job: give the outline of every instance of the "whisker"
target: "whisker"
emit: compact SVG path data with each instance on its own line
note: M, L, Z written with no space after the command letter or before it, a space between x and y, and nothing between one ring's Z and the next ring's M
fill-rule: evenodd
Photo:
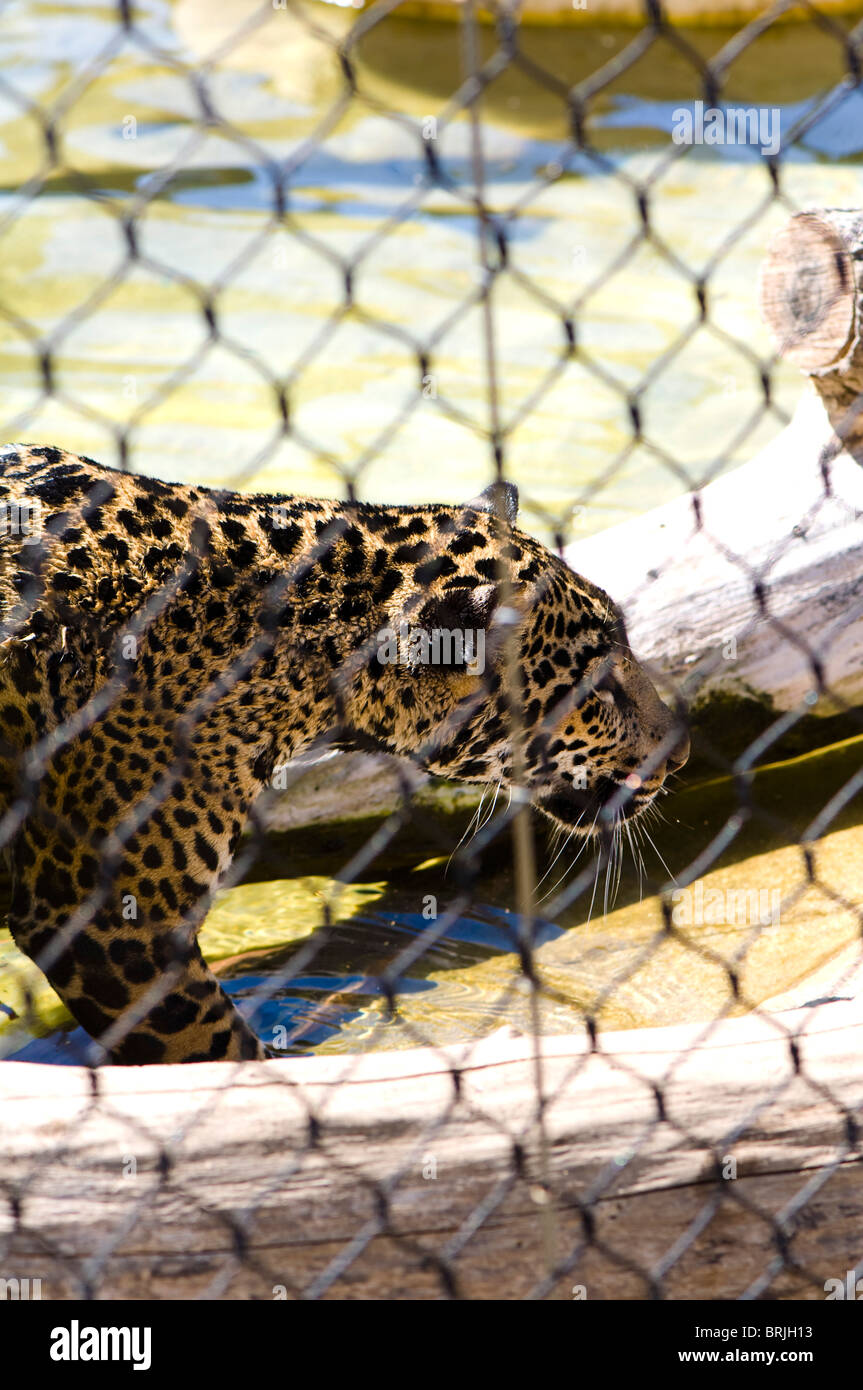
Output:
M478 823L484 802L490 783L483 788L482 795L478 806L471 819L462 834L458 842L451 853L447 861L444 872L444 877L446 877L453 858L469 835L473 839L472 830L475 834L478 829Z
M568 877L588 843L588 836L585 837L572 859L563 873L554 884L542 897L537 900L538 905L548 899L555 891L560 884Z
M616 811L611 829L611 839L606 869L603 909L603 916L608 916L609 898L611 894L613 906L614 885L618 880L618 872L617 874L620 834L620 812Z
M643 826L642 829L650 844L657 855L664 869L668 876L670 882L677 883L676 877L669 868L646 826Z
M617 862L616 873L612 898L612 908L615 906L620 888L623 864L625 854L623 840L623 831L626 824L625 820L620 819L615 828L617 852Z
M633 837L631 823L625 822L624 824L634 863L638 873L639 902L643 901L643 861L635 843Z
M596 864L596 870L594 878L594 885L587 917L587 921L585 925L589 925L592 917L593 909L600 870L601 859L598 854Z
M480 825L478 825L475 833L479 833L489 822L493 817L496 804L502 784L502 780L499 780L495 791L490 810Z
M537 900L537 905L545 901L554 893L557 888L567 877L575 865L579 857L590 842L599 812L597 812L591 827L589 831L584 835L582 842L566 869L556 882L542 897ZM577 824L581 822L584 814L583 811Z
M632 827L633 835L636 841L641 868L646 879L650 882L645 863L643 851L644 841L641 828L638 822L633 822Z
M537 889L542 885L566 848L575 832L576 826L573 826L563 841L545 872L536 884ZM561 834L563 833L562 827L559 827Z

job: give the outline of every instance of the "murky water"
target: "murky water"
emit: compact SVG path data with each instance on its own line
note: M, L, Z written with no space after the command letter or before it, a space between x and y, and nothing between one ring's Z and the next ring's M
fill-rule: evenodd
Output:
M237 1003L267 1040L294 1053L399 1048L482 1036L504 1023L531 1030L531 994L520 967L509 835L504 831L483 854L476 904L449 925L445 916L457 892L445 855L427 856L429 840L455 844L470 815L438 808L399 835L355 883L341 886L330 875L366 841L375 824L364 820L270 836L249 882L221 894L201 934L203 949ZM753 777L751 818L740 817L728 846L702 879L700 893L672 899L674 932L668 932L657 890L670 885L656 852L645 848L643 876L628 854L617 892L606 901L604 876L547 920L540 902L534 937L543 1032L570 1032L590 1014L607 1028L655 1026L737 1013L792 988L860 939L856 904L863 900L863 794L858 793L833 821L815 849L814 882L796 840L834 793L859 769L863 737L760 769ZM23 1061L81 1061L88 1040L4 933L0 942L0 1000L10 1017L0 1028L0 1050ZM738 787L723 776L683 790L664 804L665 823L651 828L671 873L681 872L740 808ZM568 851L556 863L541 834L538 843L546 910L577 877ZM323 930L324 904L330 904L332 927ZM732 994L731 971L740 979L739 999ZM30 989L33 1013L29 1020L25 994Z
M17 0L0 18L0 214L0 372L4 437L54 442L115 463L117 431L128 430L134 466L161 478L343 496L349 480L365 499L460 500L489 480L490 453L469 125L445 114L463 71L457 29L393 19L374 28L354 52L358 97L339 106L343 83L328 40L352 20L332 7L308 6L315 33L281 10L231 44L204 77L207 98L228 124L200 127L200 101L185 73L258 9L247 0L146 0L136 35L122 40L112 8ZM670 497L693 480L747 458L779 428L764 411L755 354L770 354L753 288L768 237L796 206L860 204L863 98L854 92L783 157L779 200L758 157L748 150L703 146L672 160L669 134L676 105L701 96L694 64L662 41L608 84L592 104L586 124L597 155L572 155L560 91L621 53L632 35L619 30L543 29L523 36L533 68L503 73L483 99L486 198L505 231L510 264L493 291L497 373L508 471L522 486L525 525L545 536L593 531ZM530 1007L513 951L513 886L505 844L483 872L479 904L398 977L398 1012L390 1019L381 978L402 949L431 929L420 908L429 893L445 905L450 886L421 838L343 894L333 937L308 966L295 962L318 928L338 855L322 855L302 838L284 842L251 882L224 895L205 928L205 946L241 1007L254 1010L254 985L266 979L275 993L255 1019L264 1034L282 1026L291 1049L359 1049L482 1034L502 1019L527 1027ZM706 1017L728 1004L726 972L709 955L668 940L636 964L662 923L658 904L625 869L617 908L586 926L587 897L540 928L546 1029L569 1029L591 1008L616 1027ZM779 108L784 135L844 70L841 46L817 26L786 25L753 44L728 71L728 101ZM0 1000L7 1044L21 1056L73 1061L80 1031L64 1032L59 1006L0 933ZM753 998L777 992L851 939L844 914L808 904L797 927L766 928L746 956ZM684 798L675 798L657 843L673 869L681 868L722 822L719 791L687 830ZM800 854L753 838L748 851L772 884L796 872ZM723 958L745 945L745 930L704 923L694 935ZM291 167L289 212L281 224L273 215L272 160ZM28 103L56 112L60 154L53 164ZM426 186L419 129L426 126L447 186ZM853 878L852 822L824 848ZM777 367L775 400L789 410L800 388L796 371ZM686 36L702 57L718 53L729 32L701 30ZM26 980L35 992L43 1040L21 1024ZM710 326L698 324L694 283L708 271ZM37 359L46 345L53 355L55 394L46 400ZM287 384L293 434L284 437L273 380ZM652 234L641 233L635 193L646 187ZM563 322L575 317L578 351L567 357ZM123 221L135 213L137 258L130 259ZM630 405L636 393L644 438L633 444ZM418 390L418 351L429 357L424 390ZM447 828L456 841L470 813Z

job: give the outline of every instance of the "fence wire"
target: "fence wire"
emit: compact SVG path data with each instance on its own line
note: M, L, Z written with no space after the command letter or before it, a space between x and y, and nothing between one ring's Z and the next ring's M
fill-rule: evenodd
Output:
M9 338L33 366L29 398L4 411L4 438L73 449L69 439L44 436L53 409L113 442L102 462L140 476L139 436L216 349L264 387L272 406L265 437L229 469L231 489L255 488L262 471L286 493L299 491L277 462L285 443L331 475L331 497L361 499L368 474L419 410L435 412L472 450L481 441L490 480L509 482L511 443L575 362L601 395L617 399L628 435L566 499L573 517L598 506L637 455L663 476L664 494L693 494L787 419L776 385L778 365L716 319L711 284L730 254L775 211L799 211L783 180L785 162L858 89L863 29L807 3L798 6L834 48L844 75L795 109L795 122L776 151L758 153L762 190L746 209L724 206L726 234L700 269L688 263L655 225L670 171L698 155L692 143L666 142L643 178L615 154L595 104L660 46L688 76L706 107L719 107L732 65L782 21L787 5L775 4L725 39L711 56L650 0L638 25L573 86L537 60L516 7L463 5L456 18L462 73L434 114L420 118L368 88L360 60L363 44L405 7L375 2L334 29L315 4L249 6L196 63L169 38L167 10L122 3L49 102L32 98L27 68L0 71L0 99L31 141L31 175L3 195L0 244L42 199L61 189L71 213L86 203L107 220L97 284L71 307L30 317L24 287L5 282L0 310ZM713 1145L665 1106L665 1093L688 1055L658 1076L608 1045L610 1011L626 986L674 940L697 966L721 972L729 985L700 1036L753 1005L741 983L749 952L777 924L756 921L731 955L678 929L674 888L696 884L749 823L800 851L797 883L782 891L783 910L815 883L860 925L860 904L819 877L817 842L858 788L856 773L829 796L816 823L803 835L781 799L763 805L747 772L785 741L812 709L769 717L742 749L695 726L699 772L732 775L734 807L709 821L692 860L665 873L669 835L660 827L642 870L662 916L623 968L610 971L581 1012L590 1048L550 1083L540 1040L563 1029L547 1019L561 1003L560 971L552 978L542 946L570 911L612 910L618 850L612 824L599 824L596 845L568 873L538 830L527 799L516 623L481 688L487 694L495 670L508 686L512 747L511 784L445 816L410 762L392 765L393 792L371 835L323 834L329 879L317 927L247 976L230 965L218 975L269 1052L302 1056L341 1031L356 998L371 1002L361 1049L432 1046L453 1080L434 1120L379 1178L358 1172L335 1152L339 1119L295 1084L283 1083L309 1114L306 1144L274 1156L267 1183L216 1214L185 1164L184 1142L204 1119L191 1082L188 1119L167 1146L142 1117L132 1122L101 1084L107 1051L121 1046L138 1019L121 1009L97 1044L76 1032L68 1057L90 1068L91 1096L68 1124L111 1118L152 1179L83 1255L42 1234L43 1248L81 1297L99 1298L109 1265L163 1197L224 1227L233 1255L203 1269L197 1297L229 1296L239 1269L257 1279L252 1296L349 1297L360 1267L388 1239L397 1269L430 1273L438 1296L462 1297L464 1253L515 1199L540 1231L541 1257L515 1281L524 1297L558 1298L591 1281L597 1268L616 1271L631 1297L663 1297L719 1211L735 1206L741 1238L759 1249L758 1274L720 1292L727 1297L823 1296L824 1277L798 1246L820 1191L859 1150L856 1114L808 1068L795 1026L755 1007L788 1044L788 1073L764 1078L747 1119ZM269 575L216 679L173 714L172 759L126 795L124 812L102 844L93 881L31 955L47 972L104 917L130 842L169 804L201 722L270 660L281 612L310 574L341 554L351 516L336 515L285 572ZM141 273L182 293L201 326L197 347L119 418L99 404L104 384L68 373L62 359L70 339ZM0 826L1 845L13 855L45 787L81 735L122 709L137 670L122 642L141 641L192 587L207 554L205 490L196 522L160 587L110 635L107 677L33 745L21 751L7 723L4 756L15 763ZM116 167L94 168L65 141L70 113L121 59L182 84L188 106L172 156L123 189ZM283 11L317 45L339 79L312 132L281 154L244 119L242 91L219 83L232 55ZM372 310L362 294L365 268L441 193L473 227L476 271L436 324ZM603 177L629 200L631 228L623 249L571 296L526 268L518 246L526 214L572 174ZM719 457L699 471L646 425L644 396L663 373L675 371L702 330L744 365L759 389ZM216 135L254 178L258 221L215 275L199 276L159 249L149 214L195 178ZM430 957L432 973L465 924L483 923L485 870L510 872L512 910L496 915L499 951L518 962L478 1012L458 1063L430 1024L436 1001L411 1012L405 985ZM691 297L692 318L638 377L616 373L583 326L593 301L647 246ZM284 238L288 294L302 300L305 256L327 264L335 287L331 312L283 369L230 328L222 303L273 239ZM394 175L397 197L361 209L365 234L339 242L338 208L325 226L307 215L310 162L324 158L342 121L358 109L390 128L413 148ZM632 1167L663 1134L704 1150L703 1199L683 1230L653 1239L649 1261L614 1240L599 1213ZM346 373L336 333L348 321L384 340L414 378L384 423L357 424L347 453L305 418L307 376L327 365ZM640 1132L582 1183L556 1161L548 1116L596 1059L641 1083L652 1108ZM764 1112L802 1083L835 1117L828 1158L769 1208L723 1170L736 1147L758 1133ZM250 1232L309 1163L357 1182L356 1228L308 1272L251 1247ZM508 1144L512 1160L445 1236L406 1230L399 1196L469 1118ZM374 957L350 983L335 983L327 960L344 920L340 895L371 882L402 843L412 871L431 856L434 913L374 939ZM502 78L514 74L544 94L569 132L513 202L489 171L487 101ZM316 736L308 759L273 768L217 889L274 877L272 836L336 753L353 740L342 726ZM461 1084L485 1033L510 1020L535 1039L534 1102L525 1124L511 1129ZM556 329L554 360L518 401L510 397L495 305L502 285L516 288ZM67 1143L62 1125L13 1177L0 1175L6 1203L0 1275L14 1280L16 1241L39 1234L40 1183ZM33 632L53 540L50 524L16 553L24 572L16 604L2 615L6 643ZM436 366L449 333L476 316L481 409L469 409ZM216 892L202 891L166 948L162 971L144 998L146 1010L164 1004L189 958L180 928L197 929ZM572 536L542 486L542 459L535 460L536 496L521 475L523 508L561 552ZM747 570L762 622L770 625L769 574ZM826 684L820 656L806 649L815 691L857 720ZM343 696L372 648L359 649L332 678ZM49 1055L10 1031L19 1064ZM96 482L80 515L85 523L107 500ZM194 458L189 483L214 481L204 455ZM461 164L442 155L447 131L463 140ZM26 984L23 1023L44 1032ZM344 781L344 800L366 795L365 782ZM691 690L672 692L679 725ZM155 356L171 362L169 322ZM237 1060L224 1089L239 1085L244 1062ZM427 476L421 491L434 500L438 479ZM72 817L64 829L74 844L81 831Z

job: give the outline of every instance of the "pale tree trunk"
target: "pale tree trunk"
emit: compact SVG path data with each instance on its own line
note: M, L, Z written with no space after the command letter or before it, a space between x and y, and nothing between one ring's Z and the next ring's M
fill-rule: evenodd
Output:
M760 290L761 310L779 351L810 377L792 423L753 460L702 489L568 548L571 566L607 589L625 610L633 649L690 700L718 692L754 695L784 710L801 706L826 715L863 702L863 571L860 561L863 526L863 349L861 342L863 211L827 210L796 215L777 237L764 260Z

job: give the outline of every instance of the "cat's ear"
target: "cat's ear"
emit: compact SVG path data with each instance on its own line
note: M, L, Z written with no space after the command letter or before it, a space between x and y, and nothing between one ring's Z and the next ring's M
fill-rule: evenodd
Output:
M516 522L519 502L518 489L514 483L498 481L491 484L466 504L471 509L490 512L512 525Z

